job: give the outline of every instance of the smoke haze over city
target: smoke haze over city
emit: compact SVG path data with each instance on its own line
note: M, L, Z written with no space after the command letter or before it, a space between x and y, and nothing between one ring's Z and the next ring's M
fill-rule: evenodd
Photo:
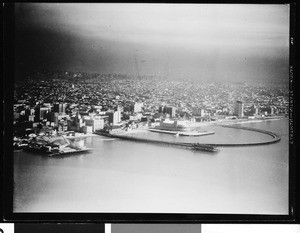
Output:
M139 75L153 75L166 76L170 78L181 78L196 79L204 81L247 81L251 80L288 81L289 53L289 5L215 5L193 4L49 4L28 4L16 4L15 15L15 68L17 74L27 71L43 70L56 71L54 70L105 73L117 73Z

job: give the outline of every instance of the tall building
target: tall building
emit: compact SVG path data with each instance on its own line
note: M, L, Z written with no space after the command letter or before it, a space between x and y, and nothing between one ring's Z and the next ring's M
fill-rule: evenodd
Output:
M251 113L253 115L258 115L259 113L259 108L257 106L253 105L252 105L250 114Z
M258 115L259 113L259 108L257 107L255 107L255 115Z
M86 124L86 126L92 126L92 130L93 132L97 130L103 129L104 127L104 119L98 118L92 118L94 119L89 119L85 120Z
M58 124L58 119L59 121L58 116L60 114L53 112L51 112L50 117L50 121L55 123L54 124L56 127Z
M163 106L159 106L159 111L158 109L159 113L163 113L164 112L164 108L166 107Z
M141 103L135 102L133 110L133 112L138 113L136 112L141 112L142 111L143 103Z
M108 119L110 124L115 125L121 121L121 111L118 109L117 111L111 112L110 112L108 116L109 116Z
M244 115L244 105L241 101L237 101L235 104L234 115L238 116L238 118L242 118Z
M34 115L35 114L35 110L36 109L32 108L30 110L30 115Z
M46 114L50 112L50 108L46 107L37 107L35 111L35 116L37 121L42 120L46 117Z
M164 108L164 113L169 114L171 118L174 117L175 117L176 112L176 108L174 107L169 106Z
M61 103L56 103L58 104L54 104L54 110L53 108L54 112L61 113L65 113L66 105L67 104Z
M171 106L160 106L158 112L159 110L159 113L169 114L171 118L174 117L175 117L176 112L176 108Z
M30 121L34 122L35 115L29 115L28 117L28 121Z

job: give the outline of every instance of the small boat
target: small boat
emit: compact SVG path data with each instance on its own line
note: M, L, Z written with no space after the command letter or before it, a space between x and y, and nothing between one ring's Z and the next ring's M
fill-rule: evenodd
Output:
M59 156L69 154L82 153L89 152L90 150L90 148L86 148L82 149L78 149L78 150L73 149L61 151L55 152L49 154L47 155L51 157L54 156Z

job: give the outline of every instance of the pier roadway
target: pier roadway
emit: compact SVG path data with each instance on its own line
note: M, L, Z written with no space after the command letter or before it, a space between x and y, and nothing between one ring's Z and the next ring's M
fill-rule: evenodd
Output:
M203 146L207 145L212 146L231 147L242 146L253 146L270 144L275 143L281 140L281 137L274 133L269 131L253 128L234 125L222 125L220 126L225 127L239 129L253 131L261 133L266 134L272 137L268 140L263 141L259 142L237 143L201 143L197 144L200 146L203 145ZM119 134L100 134L100 135L127 140L142 142L150 143L154 143L167 145L174 146L181 146L188 147L192 148L194 145L194 143L189 143L171 142L155 140L146 139L129 136L127 136Z
M194 143L187 143L171 142L156 140L152 140L140 138L129 136L127 136L119 134L102 134L100 133L99 135L115 138L118 138L126 140L141 142L152 143L168 145L173 146L179 146L192 147L192 144Z

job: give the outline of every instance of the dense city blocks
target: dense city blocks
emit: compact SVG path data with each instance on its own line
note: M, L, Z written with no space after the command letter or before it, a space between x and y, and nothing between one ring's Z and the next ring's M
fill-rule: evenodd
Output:
M164 118L197 122L206 121L217 121L221 119L259 118L281 116L287 115L288 110L288 85L284 84L254 83L206 83L183 79L171 80L164 77L146 76L140 77L117 74L95 74L63 72L29 74L25 79L16 82L14 100L14 117L17 135L21 129L34 129L46 127L62 131L92 132L108 127L112 128L124 127L136 127L157 122Z

